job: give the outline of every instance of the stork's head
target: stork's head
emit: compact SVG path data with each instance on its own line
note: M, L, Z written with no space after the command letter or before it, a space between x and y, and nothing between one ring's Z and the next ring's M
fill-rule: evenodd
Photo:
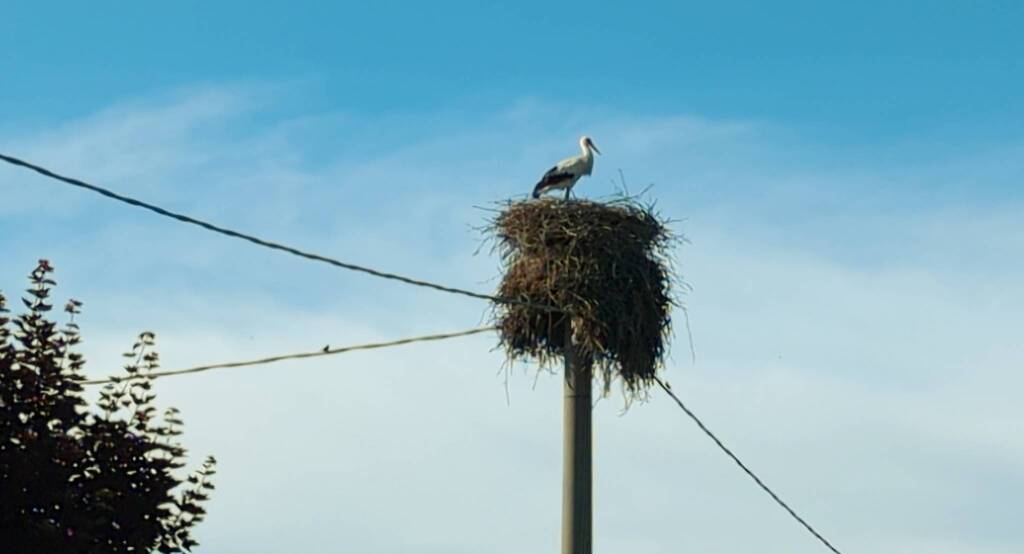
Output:
M581 149L585 150L590 150L597 153L597 154L601 154L600 150L598 149L589 136L582 136L580 139L580 143Z

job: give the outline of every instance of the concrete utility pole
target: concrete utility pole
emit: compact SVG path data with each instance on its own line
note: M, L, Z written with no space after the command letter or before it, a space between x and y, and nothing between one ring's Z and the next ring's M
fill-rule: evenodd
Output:
M591 400L592 378L592 365L590 360L578 358L570 322L566 322L563 426L564 430L563 459L562 554L592 554L592 404Z

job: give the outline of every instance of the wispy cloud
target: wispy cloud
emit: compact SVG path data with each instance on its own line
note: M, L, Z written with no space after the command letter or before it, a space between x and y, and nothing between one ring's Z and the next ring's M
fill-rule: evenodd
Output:
M576 134L592 133L604 151L593 178L579 185L582 195L609 194L620 167L635 190L656 182L652 194L693 241L680 252L681 268L696 290L687 298L695 324L698 364L679 354L668 379L728 442L835 542L853 552L1017 552L1024 542L1009 517L1024 487L1015 470L1024 460L1017 392L1024 353L1017 331L1024 306L1020 197L1006 186L1021 174L1004 145L987 149L968 144L959 157L928 155L927 145L893 145L888 157L821 146L775 123L583 110L563 112L529 101L495 114L421 113L369 121L341 113L279 113L269 89L208 86L117 106L58 126L0 138L4 149L72 174L203 217L361 263L487 291L498 263L485 253L474 257L484 213L472 206L524 193L549 162L572 152ZM517 366L511 377L512 405L505 406L500 356L487 336L453 342L166 380L158 386L162 401L183 408L192 452L216 454L223 463L217 493L200 536L208 552L359 551L519 552L556 545L560 468L559 380ZM59 293L85 300L85 348L93 375L106 374L139 329L156 330L165 363L173 367L474 326L487 306L336 271L160 220L7 168L0 168L0 235L6 291L15 291L36 257L49 256L58 268ZM736 470L669 404L656 397L620 418L618 398L597 405L597 543L638 553L697 551L819 552L819 547Z

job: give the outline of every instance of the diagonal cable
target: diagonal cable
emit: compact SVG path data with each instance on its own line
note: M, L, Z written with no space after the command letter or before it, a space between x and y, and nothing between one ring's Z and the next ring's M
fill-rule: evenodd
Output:
M327 348L316 351L281 355L245 361L231 362L199 366L181 369L150 372L132 376L79 381L80 385L93 385L123 382L140 379L147 379L204 372L219 369L250 366L268 364L283 361L333 355L360 350L378 349L420 342L436 341L482 333L496 329L493 325L456 332L412 337L385 342L371 343L334 348Z
M296 256L353 271L365 273L377 277L454 294L491 301L496 303L522 305L550 312L560 312L556 307L509 298L484 294L385 272L317 254L236 231L165 209L149 203L116 193L102 187L85 182L75 178L64 176L26 161L0 153L0 160L16 166L23 167L50 178L78 187L86 189L112 199L168 217L184 223L195 225L216 233L250 242L257 245L291 254Z
M842 554L835 547L791 508L774 492L727 447L715 436L693 412L687 408L684 404L660 378L654 378L661 387L676 403L721 450L727 455L749 476L778 504L784 509L815 537L835 554Z

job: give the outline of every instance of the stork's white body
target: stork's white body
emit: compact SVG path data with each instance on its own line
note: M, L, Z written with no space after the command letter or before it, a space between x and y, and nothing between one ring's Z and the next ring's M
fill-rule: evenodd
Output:
M553 190L565 190L565 198L568 199L571 189L582 176L591 174L594 163L594 152L600 153L589 137L583 136L579 142L582 154L561 161L545 173L533 190L533 197L538 199L541 194Z

